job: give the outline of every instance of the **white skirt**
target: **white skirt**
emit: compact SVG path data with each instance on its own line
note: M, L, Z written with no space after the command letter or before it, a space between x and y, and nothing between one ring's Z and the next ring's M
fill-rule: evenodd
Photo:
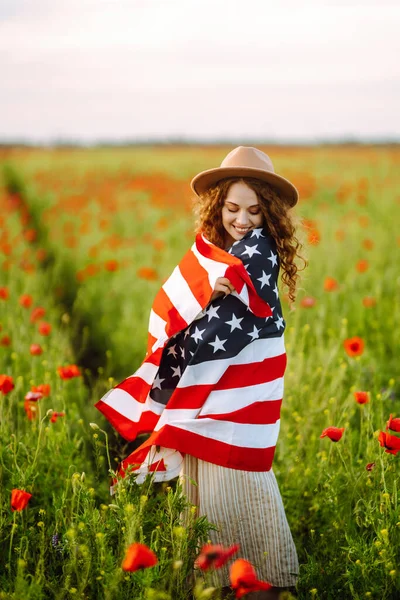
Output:
M228 546L239 543L240 549L225 566L213 572L213 585L229 586L229 566L235 558L243 558L250 561L256 569L258 578L275 586L283 587L296 586L299 570L299 566L297 553L285 512L277 481L272 470L264 472L254 472L225 468L196 458L186 453L179 477L185 494L191 503L198 507L198 516L206 515L208 520L218 526L218 531L209 531L209 538L212 544L221 544ZM191 484L189 479L196 481L198 486Z

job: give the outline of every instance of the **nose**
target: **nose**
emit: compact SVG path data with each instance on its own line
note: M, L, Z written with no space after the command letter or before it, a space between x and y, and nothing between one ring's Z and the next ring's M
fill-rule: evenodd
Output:
M238 225L246 226L249 222L247 211L243 210L240 210L236 218L236 221Z

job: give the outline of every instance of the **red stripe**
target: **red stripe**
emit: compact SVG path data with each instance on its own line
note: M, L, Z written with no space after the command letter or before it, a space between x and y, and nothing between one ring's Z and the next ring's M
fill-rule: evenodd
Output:
M243 264L241 260L237 257L228 253L223 249L213 244L209 244L204 241L202 237L201 233L196 235L196 239L195 241L197 250L205 257L215 261L223 263L229 265L238 265Z
M182 275L188 284L194 296L203 309L207 304L211 296L213 291L209 283L208 275L208 271L202 267L193 252L190 250L183 258L179 265L179 269Z
M151 388L151 384L149 384L141 378L133 376L124 380L113 389L121 389L128 393L132 396L133 400L141 403L145 403L149 392Z
M153 431L160 417L149 411L143 412L139 422L136 423L125 417L105 403L100 400L94 406L103 414L122 437L128 441L133 441L139 434Z
M153 311L166 322L165 330L169 338L170 337L179 331L186 328L188 324L183 318L173 304L162 286L157 294L152 307Z
M166 425L159 431L154 433L136 450L122 462L122 468L126 469L128 464L140 464L145 460L151 446L158 445L192 455L202 460L228 468L250 471L269 471L272 465L275 450L275 446L262 449L256 448L245 448L210 439L195 433L183 430L170 425Z
M212 386L214 390L219 390L245 387L265 383L276 379L283 376L286 368L287 360L287 355L284 353L277 356L266 358L262 361L249 364L230 365L216 384Z
M274 424L280 417L280 412L282 401L282 399L280 400L255 402L238 410L234 411L230 413L214 414L199 415L198 419L205 418L247 424Z

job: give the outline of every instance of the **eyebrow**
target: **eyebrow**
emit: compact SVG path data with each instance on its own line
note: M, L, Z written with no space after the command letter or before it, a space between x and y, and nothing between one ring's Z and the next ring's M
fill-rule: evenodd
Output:
M236 203L231 201L226 200L226 203L234 204L236 206L240 206ZM256 205L251 205L251 206L247 208L250 208L259 207L259 204L254 204Z

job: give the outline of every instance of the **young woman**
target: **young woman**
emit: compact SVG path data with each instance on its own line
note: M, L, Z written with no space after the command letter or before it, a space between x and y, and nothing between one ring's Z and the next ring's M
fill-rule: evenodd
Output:
M297 554L272 466L279 430L286 356L283 334L285 327L278 290L278 276L281 268L283 282L288 286L288 301L294 301L298 268L294 262L300 246L290 212L298 199L297 189L287 180L275 172L270 158L257 148L240 146L227 155L220 166L200 173L190 183L196 195L197 233L195 242L157 294L150 315L148 346L145 360L136 372L107 393L96 405L126 440L133 440L141 432L152 432L149 438L121 463L122 475L131 465L137 473L136 482L141 483L148 473L153 473L155 481L167 481L179 475L188 499L219 529L210 533L210 541L228 546L240 543L240 556L252 562L259 578L274 585L264 596L272 599L282 588L294 590L299 567ZM227 565L215 572L216 582L229 592L229 572Z

